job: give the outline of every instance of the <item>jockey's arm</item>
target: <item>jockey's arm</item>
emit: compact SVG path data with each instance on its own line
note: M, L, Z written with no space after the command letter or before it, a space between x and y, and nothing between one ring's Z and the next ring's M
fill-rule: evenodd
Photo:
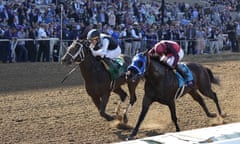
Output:
M105 56L106 56L109 43L109 40L107 39L103 39L101 48L97 50L96 50L93 52L95 56L101 56L103 58Z
M174 61L172 66L175 68L176 67L179 60L179 56L177 51L173 46L169 45L167 46L169 47L167 47L170 54L168 55L172 55L174 57Z

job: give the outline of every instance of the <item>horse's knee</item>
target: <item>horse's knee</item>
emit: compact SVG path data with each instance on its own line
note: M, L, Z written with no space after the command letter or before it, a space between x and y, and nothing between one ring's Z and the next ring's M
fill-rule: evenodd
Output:
M117 90L113 91L119 95L122 102L124 102L127 96L127 94L123 89L119 88L120 89L115 89Z

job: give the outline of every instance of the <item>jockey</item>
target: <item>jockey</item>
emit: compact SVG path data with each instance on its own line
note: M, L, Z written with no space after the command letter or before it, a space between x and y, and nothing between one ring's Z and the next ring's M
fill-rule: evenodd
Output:
M158 56L160 57L160 61L166 62L166 63L170 68L174 69L181 74L184 79L186 80L187 78L187 74L178 66L178 62L182 60L184 55L184 52L178 43L173 41L167 40L161 40L160 42L156 43L152 49L150 49L149 54L151 56ZM188 81L187 84L187 86L192 86L193 84L193 82L192 81Z
M90 46L89 46L94 56L103 58L106 57L111 59L119 57L121 53L121 49L116 40L109 35L102 33L100 33L97 29L93 29L89 31L87 35L87 38L90 42Z

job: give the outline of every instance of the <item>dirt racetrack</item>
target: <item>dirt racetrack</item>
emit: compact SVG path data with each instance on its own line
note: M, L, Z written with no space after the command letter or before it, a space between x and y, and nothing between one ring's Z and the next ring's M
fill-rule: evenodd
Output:
M62 84L61 81L66 73L72 69L70 67L66 67L58 63L14 63L12 64L0 64L0 143L42 144L58 143L87 143L91 144L110 143L124 141L126 137L130 134L131 130L116 129L115 122L108 122L99 116L98 112L84 88L84 82L78 69ZM213 89L217 92L220 104L223 110L227 113L227 117L223 121L219 117L214 119L208 118L200 107L189 95L177 100L177 114L180 127L183 131L197 128L208 127L220 122L227 123L240 122L240 92L239 88L240 84L240 53L223 53L225 54L198 56L188 56L183 60L198 62L210 68L221 81L221 86L217 86L213 85ZM140 128L137 138L152 136L168 132L174 132L175 128L170 119L168 108L155 102L151 107L149 112L143 124ZM129 125L134 126L141 108L141 103L143 95L143 82L141 82L137 90L138 100L129 113ZM107 112L113 115L116 104L120 99L113 93L107 107ZM216 112L216 108L214 104L211 100L204 98L211 112ZM123 107L126 107L128 99Z

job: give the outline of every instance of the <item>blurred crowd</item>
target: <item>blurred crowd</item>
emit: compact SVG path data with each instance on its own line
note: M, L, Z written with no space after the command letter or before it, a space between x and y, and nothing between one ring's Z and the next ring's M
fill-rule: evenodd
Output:
M65 48L70 44L72 40L77 38L86 39L86 34L91 28L95 28L116 38L121 46L123 53L132 56L137 52L149 49L157 42L162 39L178 41L187 54L190 54L219 53L224 50L230 50L238 53L240 44L240 0L202 0L198 3L194 4L188 4L183 2L165 3L163 7L162 2L133 0L45 0L0 0L0 61L4 63L36 61L43 62L54 61L58 61L61 55L59 47ZM49 38L54 38L61 39L63 43L58 40Z

